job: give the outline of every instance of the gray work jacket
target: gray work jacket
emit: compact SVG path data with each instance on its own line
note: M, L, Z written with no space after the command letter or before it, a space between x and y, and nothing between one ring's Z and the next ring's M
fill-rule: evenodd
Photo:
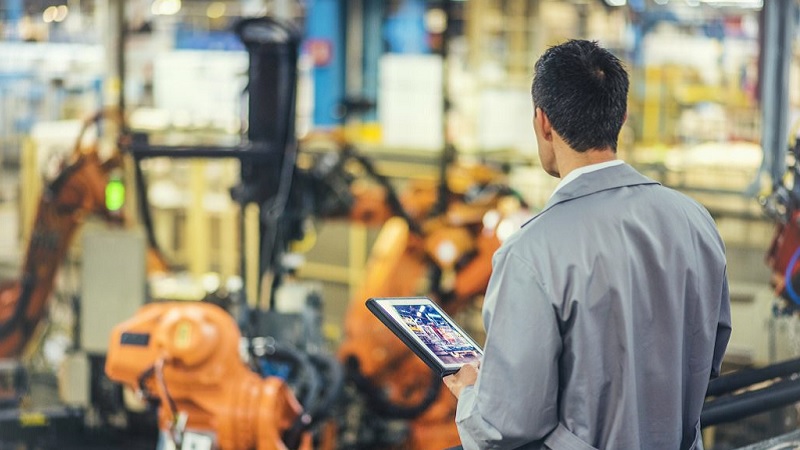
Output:
M730 309L724 246L712 218L700 204L644 176L626 164L584 173L555 193L543 210L513 235L497 250L482 312L488 340L476 385L463 389L458 403L456 420L464 449L518 449L589 450L593 449L650 450L702 449L699 421L708 381L717 374L730 334Z

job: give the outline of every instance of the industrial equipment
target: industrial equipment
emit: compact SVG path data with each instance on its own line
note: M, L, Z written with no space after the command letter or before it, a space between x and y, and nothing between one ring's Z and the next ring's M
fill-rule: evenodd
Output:
M111 334L109 354L106 363L106 372L110 378L132 386L160 401L159 415L160 429L165 430L177 448L248 450L277 450L289 448L310 449L310 436L302 437L299 419L303 409L284 380L275 376L263 378L241 360L239 349L241 338L237 325L231 316L216 305L195 302L181 303L160 302L146 305L131 319L117 326Z
M765 262L772 271L770 285L774 288L775 298L773 313L777 316L782 315L795 316L800 310L800 264L800 182L800 140L796 139L789 147L788 160L792 162L785 170L785 175L775 178L772 194L762 199L764 213L776 222L772 242L766 254ZM800 371L800 359L791 359L762 367L739 370L710 381L701 417L702 426L707 427L730 422L800 402L800 384L796 381Z
M26 368L22 361L23 352L40 331L48 310L56 277L76 232L88 215L98 215L108 222L121 225L124 220L119 209L108 207L106 192L110 173L122 164L122 155L117 152L103 162L98 155L97 146L85 147L82 142L87 129L113 112L104 111L94 115L84 122L67 164L45 188L40 200L19 280L0 285L0 377L3 381L0 393L0 439L29 438L35 440L43 427L58 428L62 425L66 428L80 429L84 421L85 405L57 403L40 407L21 403L31 394ZM90 375L72 384L89 390Z
M106 161L100 161L96 149L85 151L81 146L82 131L71 156L71 161L47 187L40 201L22 269L20 280L0 289L0 358L17 358L46 312L47 301L52 291L55 276L75 233L81 222L87 214L98 214L111 221L120 222L122 217L107 208L105 191L108 181L109 172L120 164L122 155L116 154ZM84 124L84 130L101 117L96 116Z
M114 328L109 341L105 370L109 377L130 387L158 407L162 443L184 448L254 449L311 448L417 448L444 447L459 443L454 423L455 402L436 377L362 308L364 297L429 294L453 315L481 297L489 277L493 252L524 216L522 198L505 185L502 172L484 166L452 163L449 153L442 161L440 182L415 181L399 196L388 179L379 174L370 160L343 141L339 151L317 155L310 166L301 169L296 163L299 147L294 134L296 70L299 34L293 26L274 19L260 18L243 20L236 28L250 55L248 139L236 147L170 147L151 144L147 135L124 132L119 146L135 158L138 182L144 181L138 162L149 156L231 158L242 160L241 183L231 193L240 204L257 203L261 209L260 274L269 274L268 304L250 308L244 298L237 305L244 311L235 317L217 306L206 303L151 303ZM122 218L107 207L108 172L122 161L120 153L102 163L95 152L82 153L76 148L72 162L48 188L42 202L24 266L22 280L0 292L0 356L17 357L43 315L57 267L82 216L94 212L114 222ZM284 260L292 242L300 241L308 218L341 218L382 227L363 285L348 314L345 341L336 360L325 354L319 333L319 303L309 291L300 310L288 314L277 309L279 292L295 269ZM377 185L363 189L348 168L357 164ZM21 384L14 365L0 385ZM339 400L346 365L351 397ZM146 209L142 215L151 248L156 248ZM83 421L81 410L68 417ZM146 200L146 190L139 188L140 199Z
M296 167L297 145L294 128L297 55L300 37L293 24L270 18L255 18L239 21L235 30L249 52L247 139L237 146L179 147L153 144L147 134L128 133L123 148L138 162L144 158L163 156L174 158L238 158L241 162L241 184L232 189L233 198L243 206L255 202L261 209L259 271L262 280L273 276L268 291L269 309L258 303L255 308L242 296L233 307L239 310L236 317L214 305L186 303L155 303L144 307L112 332L106 366L106 374L158 404L161 441L180 448L243 449L326 448L330 439L325 423L340 393L342 372L335 360L325 354L313 328L318 327L319 303L310 290L295 312L285 313L276 308L277 293L290 269L284 266L282 258L290 241L302 238L302 221L326 208L316 201L330 197L326 184ZM143 214L146 227L151 228L147 214ZM146 190L140 188L141 198L146 201Z
M241 184L231 191L240 204L255 203L260 206L260 278L270 283L254 308L242 301L239 326L245 338L243 346L250 368L265 375L279 374L264 346L290 346L295 356L283 359L292 367L312 367L301 372L314 375L328 388L321 391L307 380L295 393L303 408L292 427L311 432L317 446L333 445L322 431L326 423L334 422L337 448L430 448L457 445L458 437L454 421L455 401L439 380L363 307L364 298L428 294L453 315L482 297L491 272L491 257L502 241L527 217L521 197L506 185L503 173L485 165L454 163L451 150L443 156L439 182L413 180L399 195L389 180L377 172L371 160L343 140L338 140L338 151L310 155L311 162L303 167L297 164L299 149L294 133L294 92L299 35L294 27L275 19L263 18L243 20L236 28L250 55L247 140L237 146L203 147L154 145L147 136L134 134L125 149L137 160L154 156L223 158L234 157L241 161ZM327 362L319 342L306 342L297 335L316 336L314 321L285 315L278 308L278 293L297 268L285 262L292 243L303 240L307 220L343 218L382 228L373 249L363 284L348 313L344 340L337 355L341 364ZM161 433L171 437L176 426L172 418L186 411L194 431L216 437L214 441L221 449L236 448L222 437L228 432L221 423L227 412L211 408L197 410L207 392L232 392L230 377L213 378L205 389L185 389L175 370L165 363L162 391L180 391L180 400L173 395L173 407L156 385L143 387L137 377L171 356L155 350L157 343L180 339L174 329L158 325L171 314L189 314L190 306L173 304L162 309L143 308L112 337L107 368L110 377L160 399ZM181 376L202 378L209 365L181 364ZM132 330L146 329L146 349L123 341ZM368 188L354 181L359 177L349 169L355 165L375 182ZM348 382L346 398L337 402L344 365ZM115 364L132 359L141 364L123 374ZM293 332L299 320L311 334ZM243 409L236 416L243 421L251 420ZM298 377L287 377L288 384L297 384ZM285 430L276 424L260 425ZM308 318L320 313L312 308Z
M384 297L426 295L434 299L451 315L457 314L480 299L485 291L491 271L491 257L503 240L516 230L529 215L521 198L503 183L502 173L481 165L472 166L453 164L447 170L447 194L443 209L437 211L439 186L434 183L413 183L401 198L403 209L409 213L407 218L392 218L383 226L374 245L363 284L352 300L345 322L345 336L338 353L363 403L361 427L354 442L342 442L343 448L407 448L418 449L451 447L459 443L455 420L455 399L443 386L439 378L367 310L363 300L372 297ZM398 418L407 423L397 429Z

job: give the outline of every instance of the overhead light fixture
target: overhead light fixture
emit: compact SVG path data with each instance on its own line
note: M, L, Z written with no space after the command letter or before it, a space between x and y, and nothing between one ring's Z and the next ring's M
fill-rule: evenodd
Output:
M433 8L428 11L425 15L425 24L428 31L435 34L440 34L445 32L447 28L447 22L448 18L444 10L439 8Z
M54 19L55 22L61 22L65 20L68 14L68 7L65 5L60 5L56 7L56 13Z
M655 3L659 5L664 5L668 4L669 0L654 0Z
M763 0L699 0L703 3L708 4L714 6L730 6L746 8L759 8L763 7Z
M49 23L54 22L57 14L57 7L55 6L49 6L44 10L42 14L42 18L45 23Z
M225 3L221 2L212 2L207 8L206 13L208 18L214 19L218 19L224 16L226 11L226 7Z
M154 15L173 15L180 11L181 7L181 0L154 0L151 6L151 13Z
M606 4L610 6L624 6L627 4L627 0L605 0Z

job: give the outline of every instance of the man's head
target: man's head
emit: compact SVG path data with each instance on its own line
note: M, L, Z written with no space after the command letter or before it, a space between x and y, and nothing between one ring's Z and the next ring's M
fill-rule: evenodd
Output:
M571 149L581 153L590 150L607 150L616 151L618 135L626 117L627 96L629 84L628 75L618 58L594 42L582 40L572 40L563 44L549 48L536 63L534 79L532 85L532 95L537 117L534 121L543 120L537 116L543 113L546 129L552 128ZM542 133L537 125L537 135L541 146L547 132Z

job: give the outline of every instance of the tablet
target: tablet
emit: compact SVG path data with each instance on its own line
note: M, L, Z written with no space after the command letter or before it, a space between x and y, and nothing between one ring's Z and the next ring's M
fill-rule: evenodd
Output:
M366 303L367 308L433 370L443 377L456 372L466 363L481 360L483 353L479 345L465 332L435 303L427 297L397 297L393 298L370 298Z

